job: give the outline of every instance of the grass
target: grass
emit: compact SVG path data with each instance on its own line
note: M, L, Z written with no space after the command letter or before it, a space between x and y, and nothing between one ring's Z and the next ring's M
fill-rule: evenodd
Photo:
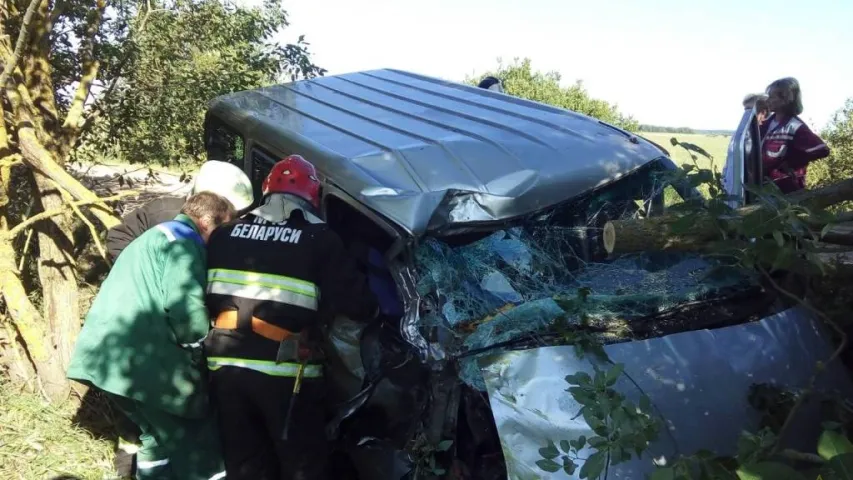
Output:
M725 162L731 136L698 134L652 133L640 133L640 135L656 143L669 151L670 157L676 165L680 166L684 164L695 164L691 157L691 152L680 146L672 146L671 138L675 138L681 143L691 143L705 150L713 159L709 159L700 154L693 154L696 156L695 163L700 168L707 168L717 171L721 171ZM681 199L672 187L667 187L664 193L666 206L668 206L681 202ZM703 195L708 195L707 186L703 185L698 188Z
M0 377L0 476L3 480L104 479L114 478L112 462L114 446L111 441L96 438L89 432L71 423L77 409L69 402L60 406L50 405L41 396L22 391Z
M685 163L693 164L689 152L683 148L679 147L674 147L671 143L670 139L674 137L680 142L691 143L700 147L709 153L713 158L713 162L701 155L697 155L697 163L700 168L711 168L720 171L724 165L729 142L731 137L719 135L691 134L659 133L640 133L640 135L660 145L669 151L672 159L679 166Z

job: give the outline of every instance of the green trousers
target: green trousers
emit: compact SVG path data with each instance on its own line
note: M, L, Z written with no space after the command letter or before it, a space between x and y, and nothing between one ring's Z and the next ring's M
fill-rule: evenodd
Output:
M225 469L215 415L212 414L203 419L189 419L176 416L158 409L146 407L143 403L115 395L110 395L111 399L141 430L140 440L142 445L137 454L137 480L225 480Z

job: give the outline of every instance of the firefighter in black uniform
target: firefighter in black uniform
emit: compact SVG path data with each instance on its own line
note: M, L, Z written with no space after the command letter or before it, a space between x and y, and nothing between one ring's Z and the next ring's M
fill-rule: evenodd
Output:
M277 163L263 183L261 205L241 219L222 226L213 233L208 244L208 308L216 323L204 343L211 376L213 400L217 405L223 442L228 480L325 479L328 452L325 433L322 370L322 353L315 347L317 331L322 322L339 314L366 321L376 317L378 306L365 278L357 269L338 235L316 216L320 199L320 185L313 166L299 155L293 155ZM296 384L301 385L298 395L294 393Z

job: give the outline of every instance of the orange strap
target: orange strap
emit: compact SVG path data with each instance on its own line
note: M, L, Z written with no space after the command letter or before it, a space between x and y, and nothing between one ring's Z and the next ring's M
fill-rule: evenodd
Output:
M277 326L253 316L251 320L252 331L268 339L278 342L280 342L290 337L293 333L286 329ZM219 314L214 323L214 328L227 329L233 330L237 328L238 318L238 312L233 310L225 311Z

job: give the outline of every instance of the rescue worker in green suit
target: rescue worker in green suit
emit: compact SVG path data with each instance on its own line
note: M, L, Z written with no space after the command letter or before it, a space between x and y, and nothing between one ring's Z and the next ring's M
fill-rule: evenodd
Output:
M217 427L208 402L207 372L200 343L211 327L205 304L206 276L206 243L213 229L237 216L233 205L225 198L210 192L200 192L188 198L181 211L173 221L162 223L140 235L119 256L91 306L76 344L67 375L69 379L103 390L141 430L141 446L137 458L137 479L205 480L226 478Z

